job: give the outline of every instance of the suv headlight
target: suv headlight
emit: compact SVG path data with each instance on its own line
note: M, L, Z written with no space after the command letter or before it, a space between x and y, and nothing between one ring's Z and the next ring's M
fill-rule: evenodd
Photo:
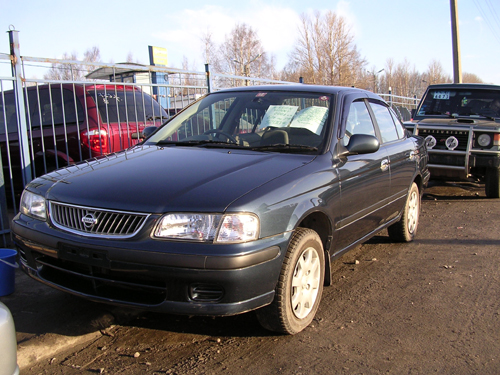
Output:
M491 138L489 134L484 133L480 135L479 134L478 141L479 146L484 147L488 146L490 144L491 140Z
M41 196L30 192L24 189L21 199L20 206L20 210L22 214L41 220L45 221L47 216L46 215L46 203L45 199Z
M205 242L210 241L218 243L235 243L252 241L257 239L259 234L260 223L257 216L249 213L231 214L224 215L220 214L192 214L173 213L163 215L153 233L154 237L159 238Z

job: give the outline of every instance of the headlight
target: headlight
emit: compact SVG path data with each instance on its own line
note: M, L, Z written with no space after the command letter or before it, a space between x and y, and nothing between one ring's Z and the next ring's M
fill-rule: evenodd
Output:
M30 192L25 190L22 195L20 205L20 209L21 213L34 218L45 221L46 219L46 206L45 199L41 196Z
M154 231L154 237L182 240L197 241L203 242L210 241L226 243L232 243L252 241L258 238L260 225L257 216L245 213L224 215L218 214L168 214L162 217L158 225Z
M491 139L490 135L483 133L478 138L478 143L481 147L485 147L489 145L491 141Z

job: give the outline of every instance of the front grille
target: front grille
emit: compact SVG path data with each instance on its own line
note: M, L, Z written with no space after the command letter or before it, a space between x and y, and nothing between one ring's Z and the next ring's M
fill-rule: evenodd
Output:
M425 138L432 135L436 140L436 145L431 149L438 150L448 150L446 144L446 140L450 137L455 137L458 141L458 146L454 149L457 151L466 151L469 140L469 131L465 130L453 130L435 129L431 129L419 128L419 135Z
M97 237L126 238L134 236L143 226L149 215L145 214L120 211L115 211L64 204L56 202L50 202L50 216L52 222L57 228L83 235Z

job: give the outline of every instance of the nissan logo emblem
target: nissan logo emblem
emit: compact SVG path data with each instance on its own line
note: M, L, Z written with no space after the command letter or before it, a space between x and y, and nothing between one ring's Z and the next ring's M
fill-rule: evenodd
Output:
M91 213L87 214L81 219L81 220L85 227L85 228L90 229L96 224L97 224L97 220L93 214Z

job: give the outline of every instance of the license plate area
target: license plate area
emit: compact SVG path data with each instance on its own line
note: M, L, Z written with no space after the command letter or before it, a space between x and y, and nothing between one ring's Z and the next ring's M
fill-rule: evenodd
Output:
M106 268L109 268L110 264L106 251L92 249L65 244L59 244L58 255L59 259L61 259L78 263L82 263L87 265Z

